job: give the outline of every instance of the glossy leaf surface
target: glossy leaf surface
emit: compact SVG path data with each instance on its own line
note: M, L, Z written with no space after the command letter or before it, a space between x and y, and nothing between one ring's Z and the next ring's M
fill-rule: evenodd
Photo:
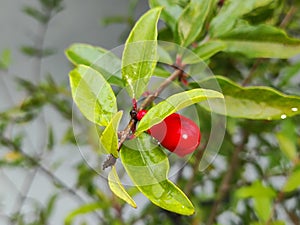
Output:
M251 58L289 58L294 56L300 53L300 39L294 39L287 36L286 32L278 28L267 25L252 26L246 25L242 25L225 34L219 38L226 45L226 49L223 51L232 52L236 52L241 53Z
M89 120L101 126L107 126L115 113L117 112L117 108L116 99L113 91L110 85L100 73L93 69L87 66L79 65L76 69L72 70L69 75L72 94L73 99L80 110L85 117Z
M177 27L177 33L179 40L180 45L186 47L190 45L191 43L195 41L203 29L205 24L206 19L211 9L212 3L215 1L199 0L192 0L185 8L178 20Z
M112 119L102 133L100 139L101 146L108 154L112 154L115 158L118 158L118 134L117 136L118 128L119 124L123 114L123 111L119 111L119 112L115 114L112 118Z
M191 105L208 99L217 98L223 98L222 94L216 91L204 89L194 89L191 90L172 95L165 100L156 105L152 107L142 119L139 123L138 127L136 131L136 135L138 135L152 127L152 126L161 122L165 118L173 113Z
M145 13L138 21L133 28L125 44L125 47L122 58L122 76L125 83L130 96L133 98L139 98L146 88L155 68L158 59L157 48L157 25L158 21L162 8L154 8Z
M121 60L115 55L111 52L99 47L92 46L87 44L76 43L71 45L68 49L66 49L65 53L70 62L77 66L81 64L92 67L103 75L108 82L115 85L123 87L124 85L123 81L121 78Z
M272 0L252 0L240 1L236 1L232 0L234 1L229 1L223 6L218 14L211 22L209 31L210 31L212 37L216 37L225 34L231 30L236 24L238 19L242 18L242 16L247 14L255 10L255 9L269 5L274 1Z
M109 174L108 179L108 183L110 188L114 194L126 202L134 208L137 208L137 206L135 202L131 197L126 191L120 180L116 170L115 166L112 166L112 168Z
M140 191L151 201L156 205L167 210L184 215L190 215L194 213L194 208L191 202L181 190L167 178L169 170L169 163L167 157L159 146L152 144L150 135L143 134L142 135L132 140L125 142L120 152L120 156L127 173Z
M220 86L225 99L226 109L226 115L232 117L263 120L273 120L284 119L287 117L296 115L300 113L300 97L296 96L292 96L286 95L274 89L267 87L258 86L252 87L243 87L224 77L218 76L214 78L210 78L201 82L200 85L201 87L210 88L214 88L215 83L216 79ZM223 107L224 102L215 100L210 104L214 104L214 111L217 113L224 114ZM200 104L209 110L210 108L206 103Z

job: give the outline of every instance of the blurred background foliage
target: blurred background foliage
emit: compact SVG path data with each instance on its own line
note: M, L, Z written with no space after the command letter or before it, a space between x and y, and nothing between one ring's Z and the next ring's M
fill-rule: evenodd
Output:
M195 154L176 176L176 182L190 198L196 207L196 214L189 217L177 215L161 209L140 196L135 196L142 206L136 211L112 195L108 190L106 180L101 177L82 160L75 161L72 168L75 172L75 181L70 182L59 176L60 166L70 159L66 157L60 157L58 153L63 146L71 146L73 152L78 151L77 145L84 149L98 147L94 140L89 136L90 128L76 113L72 112L72 101L68 84L56 82L49 73L41 79L30 80L16 77L15 81L19 91L24 92L24 97L17 105L0 111L0 168L3 178L8 171L13 171L7 180L22 179L22 185L15 189L16 197L9 211L6 207L6 203L1 201L2 192L0 198L0 224L36 225L54 224L57 210L61 210L69 199L76 202L73 208L60 217L61 224L137 224L166 224L275 224L300 224L300 191L299 187L300 173L299 149L300 143L300 117L298 116L279 121L256 121L241 119L228 119L225 138L218 156L205 172L198 172L199 157ZM240 84L249 85L262 85L272 87L286 94L300 95L300 58L284 59L250 59L240 54L228 53L219 53L209 59L208 65L214 74L221 74ZM50 20L65 8L63 0L38 0L39 7L24 5L23 12L39 23L39 36L33 45L24 44L20 50L24 55L37 59L35 71L41 77L40 62L47 56L55 56L56 52L55 46L45 47L45 36ZM278 1L271 8L263 9L263 15L258 12L246 15L245 18L252 23L269 23L285 29L290 36L300 38L300 2L295 0ZM139 0L131 0L128 5L128 16L111 16L101 22L108 26L115 23L123 23L127 25L119 40L122 44L136 20L136 6ZM37 151L28 148L26 144L30 135L27 126L37 121L45 124L44 145ZM37 174L41 174L46 184L53 187L51 192L47 192L43 197L47 201L41 202L39 198L32 198L29 194L32 189L43 187L35 181ZM9 49L1 49L0 68L2 74L7 75L9 69L13 64L13 59ZM55 121L50 123L46 121L47 113L55 113L60 115L58 123L63 122L66 126L63 134L58 136ZM163 40L173 40L166 26L160 31L159 38ZM205 111L199 108L204 133L208 116ZM186 6L189 0L178 1L178 7ZM72 126L76 126L79 130L75 139ZM28 172L21 178L19 171ZM134 195L136 191L133 187L129 192Z

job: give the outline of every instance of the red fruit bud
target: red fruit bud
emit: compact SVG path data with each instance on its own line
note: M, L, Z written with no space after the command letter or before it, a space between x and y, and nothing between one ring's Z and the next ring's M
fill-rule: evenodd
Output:
M176 113L174 113L167 117L160 123L155 125L148 130L148 133L159 141L162 146L181 157L191 153L196 150L200 143L201 137L201 133L199 127L193 121L188 118Z
M142 110L138 111L138 112L136 117L139 122L144 116L147 112L147 110Z

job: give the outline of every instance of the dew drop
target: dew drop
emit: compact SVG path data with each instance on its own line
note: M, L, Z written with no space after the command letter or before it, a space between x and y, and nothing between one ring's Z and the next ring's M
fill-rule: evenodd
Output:
M282 114L281 117L281 119L286 119L287 117L287 115L286 114Z
M294 107L290 109L294 112L297 112L298 110L298 108L296 107Z

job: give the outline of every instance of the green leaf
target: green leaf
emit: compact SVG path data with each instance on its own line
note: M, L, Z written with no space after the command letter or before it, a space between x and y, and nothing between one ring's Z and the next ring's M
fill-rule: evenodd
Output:
M151 8L159 7L163 7L163 9L161 15L162 19L166 22L166 24L170 26L173 31L175 31L177 22L181 14L183 9L178 5L177 6L176 1L172 0L149 0L149 4Z
M68 214L64 221L64 224L67 225L71 225L74 219L78 216L84 214L92 213L93 211L101 209L105 206L99 202L95 202L97 203L89 203L81 206L75 210Z
M203 80L200 84L201 87L214 89L215 83L217 81L221 88L225 99L226 109L226 115L232 117L262 120L273 120L284 119L288 117L294 116L300 113L300 97L296 96L291 96L283 94L272 88L259 86L247 87L243 87L224 77L220 76ZM215 113L224 114L224 101L215 100L210 103L212 107L205 103L206 102L200 104L208 110L213 107Z
M115 166L113 166L108 176L108 183L110 188L114 194L126 202L134 208L137 208L137 206L135 202L127 192L121 182L117 173Z
M179 40L180 45L184 47L188 46L195 41L199 35L203 30L207 17L211 9L212 3L215 1L199 0L191 0L191 1L184 10L180 16L178 20L177 27L177 33Z
M300 169L293 171L289 177L288 178L283 188L283 191L286 192L291 192L299 188L300 186Z
M253 205L256 214L261 221L267 222L271 215L272 211L272 200L270 198L266 197L261 197L257 198L254 198L254 207Z
M209 31L210 31L212 37L217 37L221 35L225 34L233 28L236 24L238 19L242 17L242 16L251 12L257 9L258 8L266 6L272 4L273 0L254 0L238 1L232 0L227 2L225 2L227 3L223 6L218 14L211 22Z
M156 105L152 107L142 119L139 123L138 127L135 134L137 136L150 128L154 125L160 123L165 118L173 113L191 105L208 99L215 98L223 98L222 94L216 91L203 89L195 89L191 90L172 95L165 100Z
M46 218L49 218L52 214L55 208L55 204L56 204L58 198L58 194L55 194L51 196L47 202L46 208L45 210L45 214Z
M118 137L117 133L119 124L123 114L123 111L120 111L114 115L109 123L101 135L100 140L101 146L108 154L112 154L115 158L118 158Z
M55 50L50 48L42 49L37 48L33 46L22 46L21 49L22 52L26 55L33 57L44 57L52 55L56 52Z
M101 73L109 83L122 87L125 86L121 77L121 60L115 55L111 52L99 47L92 46L87 44L76 43L71 45L68 49L66 49L65 53L70 62L77 66L77 65L82 64L91 67Z
M290 120L285 120L282 124L281 122L282 127L281 131L279 131L276 135L277 140L281 151L292 161L294 161L296 162L298 158L297 147L297 135L296 126L294 122Z
M298 62L294 64L289 66L285 67L280 71L279 82L278 86L281 87L282 87L290 83L293 77L297 76L299 74L300 68L300 62Z
M50 18L51 17L46 14L33 7L29 6L25 6L23 9L23 13L24 12L31 17L35 19L41 23L46 24L49 20Z
M249 186L243 187L240 188L236 191L235 196L240 199L247 198L252 198L250 197L257 198L263 198L267 197L268 198L272 198L276 197L276 193L271 187L267 187L263 185L261 181L257 180L259 181L256 181Z
M87 119L101 126L107 126L111 120L113 116L117 111L117 107L116 98L113 91L110 86L105 79L100 73L93 69L87 66L79 65L76 69L72 70L69 75L72 94L74 100L80 110Z
M268 25L264 24L256 26L242 25L223 35L218 38L226 44L226 49L223 51L230 52L236 52L241 53L251 58L289 58L294 56L300 53L300 39L296 39L288 37L285 31L275 27Z
M164 209L183 215L192 215L194 212L194 208L191 202L181 190L167 178L169 170L169 163L167 157L159 146L152 144L150 135L144 134L132 140L125 142L119 153L126 171L139 190L151 201L156 205Z
M0 69L8 69L9 66L11 62L11 51L8 49L4 49L2 52L1 58L0 61Z
M127 86L128 91L131 97L136 99L140 97L145 90L152 75L156 65L158 59L157 50L157 25L158 21L162 8L154 8L145 13L137 22L133 28L126 42L122 58L122 76Z
M216 40L211 40L207 42L203 44L202 44L193 50L194 55L189 54L188 56L183 55L183 59L182 60L184 64L193 64L201 62L205 60L207 60L217 53L225 49L226 49L226 45L224 42Z
M268 222L268 225L286 225L286 222L278 220L274 221ZM254 222L250 223L250 225L266 225L266 223L264 222Z

